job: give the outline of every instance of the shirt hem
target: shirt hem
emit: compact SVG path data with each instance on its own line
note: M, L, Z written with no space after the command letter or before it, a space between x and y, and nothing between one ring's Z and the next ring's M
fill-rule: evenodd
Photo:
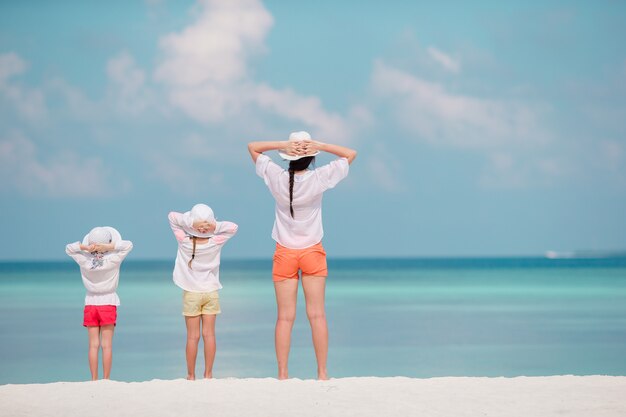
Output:
M178 283L179 282L174 281L175 285L181 289L185 291L197 293L203 293L210 292L222 289L224 287L220 285L215 287L204 289L190 289L189 287L185 287Z
M277 240L278 239L273 238L274 241L279 245L285 248L292 249L299 249L297 250L306 249L312 247L321 243L322 241L322 239L312 244L305 246L299 247L289 246L282 243Z

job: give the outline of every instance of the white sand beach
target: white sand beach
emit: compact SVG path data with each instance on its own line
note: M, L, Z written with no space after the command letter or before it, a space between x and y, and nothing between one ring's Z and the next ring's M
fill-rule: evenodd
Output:
M147 416L234 416L344 416L456 416L500 416L515 417L566 416L597 417L626 415L626 377L598 376L553 376L547 377L485 378L455 377L420 379L399 377L387 378L366 377L333 379L328 381L259 379L163 380L130 383L111 381L83 382L63 382L46 384L0 385L0 415L9 417L22 416L88 416L92 417Z

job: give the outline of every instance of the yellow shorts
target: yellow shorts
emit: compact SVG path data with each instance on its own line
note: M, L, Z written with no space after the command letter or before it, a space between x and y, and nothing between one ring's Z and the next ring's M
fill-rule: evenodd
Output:
M201 314L214 315L221 313L219 301L219 295L217 290L210 292L191 292L183 290L183 309L182 314L185 316L193 317L201 315Z

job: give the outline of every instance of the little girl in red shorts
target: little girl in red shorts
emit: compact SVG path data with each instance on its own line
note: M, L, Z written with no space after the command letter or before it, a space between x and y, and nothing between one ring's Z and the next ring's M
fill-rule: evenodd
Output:
M119 280L119 271L121 263L133 248L132 242L123 240L119 232L111 227L96 227L85 236L82 242L69 243L66 247L66 253L76 261L80 268L83 283L87 291L85 301L83 326L87 327L89 340L89 350L88 357L92 380L98 380L98 355L101 346L103 354L103 367L104 379L109 379L112 362L112 341L117 315L117 306L121 305L116 291Z

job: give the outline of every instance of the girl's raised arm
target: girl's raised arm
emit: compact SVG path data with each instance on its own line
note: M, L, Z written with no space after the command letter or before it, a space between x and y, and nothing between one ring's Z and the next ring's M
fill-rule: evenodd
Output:
M172 231L179 242L183 241L186 237L186 234L183 228L184 224L183 214L173 211L168 214L168 218Z
M79 241L66 245L66 254L73 258L79 265L81 267L87 268L89 265L90 259L88 259L87 254L83 248L83 245Z
M224 221L216 221L215 236L211 239L217 244L223 244L231 238L236 234L238 229L238 225L232 222Z
M125 240L121 240L113 243L113 249L110 254L107 258L107 262L104 269L114 268L119 266L133 248L133 242Z

